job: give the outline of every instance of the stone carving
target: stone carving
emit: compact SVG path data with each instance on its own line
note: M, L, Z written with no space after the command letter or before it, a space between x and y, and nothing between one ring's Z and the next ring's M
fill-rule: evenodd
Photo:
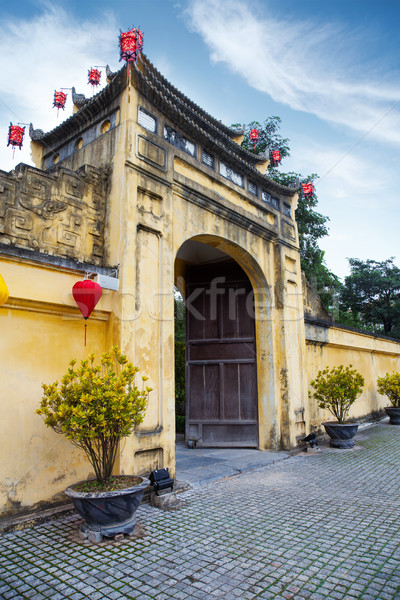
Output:
M41 129L34 129L32 123L30 123L29 132L30 137L32 141L39 141L44 135L44 131Z
M77 93L75 87L72 87L72 99L74 106L78 109L80 109L84 107L89 101L85 96L84 94Z
M104 264L104 235L107 185L108 175L106 171L89 166L85 166L74 172L61 167L47 172L20 163L15 170L8 173L0 171L0 243L34 250L51 255L70 258L99 265Z

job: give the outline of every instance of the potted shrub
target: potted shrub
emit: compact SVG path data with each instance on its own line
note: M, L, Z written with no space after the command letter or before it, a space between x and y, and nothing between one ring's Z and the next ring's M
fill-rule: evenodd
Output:
M144 386L148 377L142 376L142 390L135 385L135 378L138 370L127 359L115 345L110 351L101 355L100 364L96 365L93 353L76 367L76 360L71 360L67 373L61 378L61 383L43 384L43 395L40 408L35 412L43 417L45 424L58 433L63 434L76 446L84 451L94 470L96 479L78 482L64 491L72 500L74 505L85 521L82 531L99 542L103 536L113 536L120 533L132 534L136 523L134 514L142 499L145 488L149 485L149 480L143 477L112 475L120 440L131 434L137 424L142 422L151 388Z
M319 372L315 380L311 381L311 385L315 390L313 395L317 399L319 408L329 410L337 420L336 422L327 422L323 423L325 429L330 438L330 446L337 448L351 448L355 445L353 439L357 432L359 424L346 422L350 408L362 391L364 384L364 377L355 369L351 369L352 365L345 367L341 365L337 367L327 368Z
M390 423L396 425L400 425L400 372L393 372L392 374L386 373L386 376L377 378L377 389L379 393L388 397L392 405L393 406L385 407L385 410L390 419Z

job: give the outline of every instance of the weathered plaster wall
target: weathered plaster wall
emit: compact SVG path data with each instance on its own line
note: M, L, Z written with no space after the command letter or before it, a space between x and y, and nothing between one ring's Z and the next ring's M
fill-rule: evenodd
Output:
M349 330L335 325L317 323L306 320L306 364L308 381L314 380L319 370L343 364L345 366L352 364L365 378L365 386L362 394L350 410L349 418L358 418L377 417L389 403L387 399L378 394L376 384L377 377L382 376L387 372L400 371L400 342L390 340ZM323 421L335 420L328 411L321 411L314 400L309 400L310 427L319 427Z
M0 308L0 335L1 359L0 382L1 445L0 462L0 516L27 511L59 502L65 502L62 492L68 485L89 475L90 467L83 454L62 437L49 430L35 411L38 407L42 393L41 384L59 380L66 371L71 358L83 359L90 352L100 353L105 349L109 335L109 316L111 308L111 293L105 292L88 323L88 344L84 347L84 324L71 293L73 284L81 278L81 274L45 266L39 266L24 260L0 256L0 271L6 282L10 293L7 303Z

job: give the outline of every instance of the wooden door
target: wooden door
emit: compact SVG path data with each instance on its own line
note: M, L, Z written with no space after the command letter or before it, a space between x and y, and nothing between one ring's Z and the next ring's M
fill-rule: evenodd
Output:
M197 446L220 447L258 447L258 415L255 329L253 291L249 279L236 262L228 261L223 263L187 267L186 284L186 425L186 440L196 440Z

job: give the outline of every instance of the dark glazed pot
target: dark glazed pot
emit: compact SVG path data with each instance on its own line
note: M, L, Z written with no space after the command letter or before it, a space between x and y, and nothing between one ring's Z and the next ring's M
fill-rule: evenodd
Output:
M150 485L150 480L140 476L141 482L134 486L120 490L92 493L75 491L72 485L65 490L65 494L71 498L75 508L85 521L81 529L84 532L92 531L97 532L104 536L111 537L119 533L132 534L135 528L136 522L136 516L134 515L142 500L145 489Z
M390 424L396 425L400 425L400 407L397 407L391 406L389 407L385 407L385 410L390 420Z
M353 439L357 432L358 428L358 423L343 423L343 424L335 422L325 422L323 424L327 433L331 439L330 440L330 447L345 449L354 447L354 443Z

